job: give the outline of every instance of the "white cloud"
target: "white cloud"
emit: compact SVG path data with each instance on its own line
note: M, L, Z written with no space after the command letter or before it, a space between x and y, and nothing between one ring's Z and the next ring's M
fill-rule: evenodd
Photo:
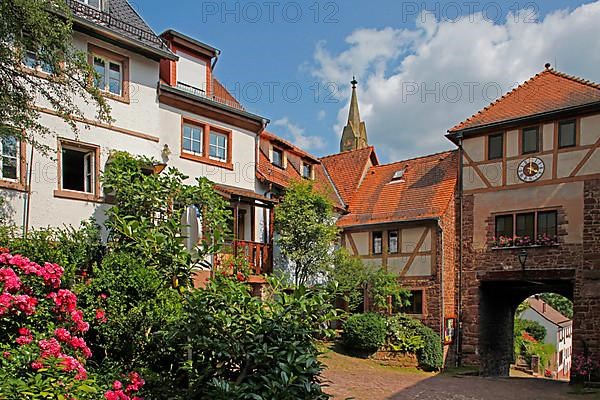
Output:
M337 54L328 51L324 42L318 44L315 51L312 74L323 82L333 82L343 88L337 95L344 101L344 107L338 111L338 121L333 130L339 135L347 117L348 81L354 73L360 78L359 95L361 115L366 122L370 141L384 159L396 159L425 154L453 147L444 137L447 129L474 113L496 98L543 69L545 63L550 62L561 71L596 81L600 80L600 40L600 0L571 10L555 11L531 23L531 10L515 15L509 15L502 24L494 23L478 12L456 21L437 21L431 16L417 18L415 29L358 29L346 37L347 49Z
M291 122L286 116L273 122L272 125L278 127L282 127L284 132L283 137L288 139L295 145L306 151L318 150L324 148L325 144L324 140L319 136L312 136L305 134L305 129Z
M320 122L322 120L326 117L326 113L325 110L319 110L317 114L317 118Z

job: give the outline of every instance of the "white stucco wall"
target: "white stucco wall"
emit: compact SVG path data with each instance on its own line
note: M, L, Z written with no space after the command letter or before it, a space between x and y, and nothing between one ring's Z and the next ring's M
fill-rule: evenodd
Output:
M30 146L26 150L27 163L32 165L32 188L29 226L37 227L72 225L77 226L81 221L93 216L101 223L104 219L105 204L81 200L56 198L53 190L58 189L57 142L59 137L97 146L100 150L100 172L103 168L111 150L123 150L133 154L149 156L175 167L190 177L187 183L194 183L195 177L204 176L219 183L255 191L255 159L257 144L257 134L216 121L188 114L192 118L232 131L232 155L233 171L180 158L181 124L182 112L159 104L156 87L159 80L159 62L117 47L78 32L74 36L74 46L83 51L87 51L89 43L129 58L130 104L110 99L106 99L112 109L111 113L115 129L79 124L80 130L78 136L59 118L42 112L42 123L52 130L55 134L36 140L53 150L50 154L44 155L36 151L31 164ZM9 218L20 227L23 223L25 193L7 189L0 189L1 195L6 199L5 210ZM77 99L79 105L87 119L95 120L96 108L85 104L82 99ZM158 138L158 142L126 134L123 129ZM163 158L162 153L165 143L173 153L167 159ZM46 108L52 108L40 100L39 105ZM257 221L262 221L261 213L257 217ZM247 230L251 229L247 220Z

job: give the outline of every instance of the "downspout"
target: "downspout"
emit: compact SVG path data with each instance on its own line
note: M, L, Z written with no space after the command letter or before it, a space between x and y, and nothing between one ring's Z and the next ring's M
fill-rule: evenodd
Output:
M35 141L32 140L31 145L30 161L27 170L27 187L25 207L24 213L23 236L26 240L28 235L30 218L31 198L32 191L31 187L32 181L32 177L33 161L35 146Z
M462 316L462 280L463 258L463 150L463 135L460 131L457 135L459 156L458 177L459 211L459 260L458 283L458 318L457 327L458 331L456 337L456 366L458 367L462 365Z
M438 227L440 232L441 240L441 250L440 273L440 290L441 302L440 300L441 307L440 330L440 337L442 340L442 346L444 346L444 337L445 315L445 307L444 284L444 269L445 261L444 242L444 238L443 225L440 219L438 222Z

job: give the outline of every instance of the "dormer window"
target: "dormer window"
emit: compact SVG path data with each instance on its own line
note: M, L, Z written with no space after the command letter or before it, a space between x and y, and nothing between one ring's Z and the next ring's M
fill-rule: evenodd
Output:
M80 2L96 9L99 9L100 11L102 4L102 0L77 0Z
M283 150L275 148L273 148L272 152L272 156L271 160L272 164L280 168L283 168L284 164L283 163L284 157Z
M391 183L399 182L403 182L405 181L404 178L406 170L407 169L402 169L395 172L391 180Z
M303 163L302 166L302 177L306 179L312 179L313 175L312 176L313 167L312 165Z

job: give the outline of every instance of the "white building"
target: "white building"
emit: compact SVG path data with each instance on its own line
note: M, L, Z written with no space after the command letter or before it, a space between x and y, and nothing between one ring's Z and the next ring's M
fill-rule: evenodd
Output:
M569 379L570 374L572 351L572 333L573 321L566 317L546 303L538 297L534 296L526 300L529 307L521 314L520 318L525 320L536 321L546 329L547 334L544 342L555 346L556 350L552 364L553 370L556 374L557 379Z
M272 208L272 201L257 192L255 169L260 134L269 121L263 117L247 112L212 75L219 50L174 31L167 31L161 37L156 35L126 0L67 0L75 16L73 42L75 47L88 54L89 61L102 77L98 82L111 108L112 124L97 122L95 108L80 102L85 118L79 120L80 131L78 136L56 115L48 104L40 104L43 124L51 129L56 135L35 139L57 152L44 155L27 145L4 140L3 158L15 157L16 170L4 172L0 178L0 193L5 199L6 214L16 225L32 227L79 225L80 221L93 217L102 224L107 208L99 178L112 150L121 150L154 158L159 162L177 168L189 177L190 184L199 176L207 177L217 184L216 189L230 200L234 219L235 251L244 251L261 272L268 268L271 261L271 235L265 209ZM38 84L47 82L42 76ZM37 75L45 73L38 69Z

